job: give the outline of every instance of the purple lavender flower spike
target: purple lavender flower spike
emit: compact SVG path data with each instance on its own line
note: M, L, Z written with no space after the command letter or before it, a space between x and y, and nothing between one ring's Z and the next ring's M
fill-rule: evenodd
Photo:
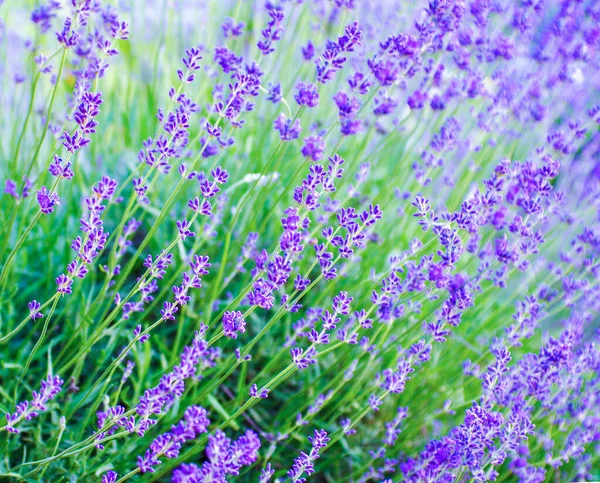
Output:
M60 206L60 199L57 193L50 192L44 185L37 193L37 199L40 209L43 214L49 214L53 212L56 206Z
M230 338L235 339L238 337L238 333L245 333L246 329L246 323L241 312L237 311L226 311L223 316L222 324L223 330L224 335Z
M358 25L358 21L346 26L343 35L338 38L337 42L329 42L327 47L322 55L316 60L317 68L317 78L319 82L324 84L334 79L336 74L343 66L347 59L343 54L353 52L356 46L360 44L362 33Z
M108 471L102 475L102 478L101 483L113 483L117 482L118 474L112 470Z
M249 466L256 461L261 443L258 437L253 431L248 430L234 442L224 434L220 429L208 436L208 443L205 451L206 459L201 468L193 464L183 464L173 472L172 483L186 483L203 481L205 475L219 475L219 481L225 481L226 475L239 475L240 469L244 466Z
M281 113L274 122L274 126L275 130L279 131L281 140L284 141L290 141L298 138L302 130L299 118L292 122L292 119L288 119L285 114Z
M317 460L322 449L326 447L329 441L328 434L325 430L315 430L313 436L308 438L312 444L312 448L309 454L301 452L299 457L295 459L291 469L287 472L287 476L294 482L304 483L307 479L302 476L305 474L309 476L315 472L314 467L314 461Z
M313 136L310 136L304 139L304 146L300 149L303 156L310 158L314 161L320 160L323 156L325 148L325 142L323 138L317 135Z
M275 51L273 44L281 38L281 32L284 30L281 24L285 16L282 10L272 8L267 12L271 18L266 28L261 31L262 39L257 44L258 47L262 54L266 56Z
M296 93L294 97L298 105L302 106L313 107L317 106L319 102L319 95L317 91L317 85L303 82L299 82L296 86Z
M256 384L254 384L250 387L249 391L249 395L252 397L258 398L265 399L268 397L269 389L265 388L263 388L259 390Z
M16 410L13 414L7 412L6 417L7 423L5 427L1 428L13 433L20 433L20 431L16 426L20 421L24 420L28 421L38 416L40 412L48 410L47 403L55 398L62 389L63 381L59 376L48 375L46 379L41 381L40 391L33 391L31 401L25 401L17 404Z
M237 23L235 20L230 17L227 17L221 27L224 34L225 38L232 37L238 37L242 35L245 27L245 23L241 22Z

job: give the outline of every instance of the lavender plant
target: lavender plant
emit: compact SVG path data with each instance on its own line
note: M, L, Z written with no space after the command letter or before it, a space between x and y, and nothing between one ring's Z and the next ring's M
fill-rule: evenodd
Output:
M166 1L0 0L0 183L0 481L17 482L341 482L600 481L600 224L600 4L594 0L405 2L394 0Z

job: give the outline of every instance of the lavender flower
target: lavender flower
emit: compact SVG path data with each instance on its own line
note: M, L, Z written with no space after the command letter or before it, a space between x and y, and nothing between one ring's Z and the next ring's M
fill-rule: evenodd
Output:
M319 102L319 96L316 85L302 82L299 82L296 86L296 93L294 97L298 105L302 106L313 107L317 106Z
M290 141L298 138L302 130L299 119L294 120L286 118L285 114L281 113L274 122L274 126L275 130L279 131L281 140L284 141Z
M209 478L215 481L226 481L226 475L239 475L240 469L244 466L249 466L257 460L259 449L261 445L258 436L252 431L248 430L235 441L231 441L220 429L208 436L208 443L205 451L207 459L200 468L194 464L183 464L173 472L172 483L199 483Z
M249 395L256 398L265 399L268 397L269 389L265 388L263 388L259 390L256 384L254 384L250 387L249 391Z
M338 38L337 42L329 42L327 47L322 55L316 60L317 68L317 78L319 83L326 83L334 79L337 71L340 70L347 59L343 54L353 52L356 46L361 44L360 43L362 33L358 26L358 21L346 26L343 35Z
M19 433L22 431L15 426L24 419L28 421L38 416L40 411L48 411L47 403L55 398L62 389L63 381L60 377L56 376L48 375L46 379L41 381L41 386L39 392L33 391L31 401L24 401L17 404L15 413L6 413L7 424L1 429L14 433Z
M266 56L275 51L273 44L281 38L281 32L285 29L280 25L285 17L283 11L271 8L268 13L271 19L268 23L266 28L261 31L262 38L257 44L257 45L262 54Z
M27 198L29 196L31 188L34 185L30 179L24 177L23 179L24 183L20 196L17 190L17 184L12 180L8 178L5 182L4 194L5 193L11 196L16 200Z
M324 139L320 136L316 135L317 136L310 136L304 139L304 145L301 150L302 155L310 158L314 161L318 161L322 158L325 148L325 143Z
M227 17L221 27L226 38L230 37L238 37L242 35L244 27L245 27L245 23L243 22L236 23L236 21L230 17Z
M305 483L306 479L302 476L305 474L309 476L314 473L314 461L319 458L320 451L327 446L329 439L325 430L315 430L313 436L308 438L312 445L312 448L309 454L301 452L300 456L295 459L292 468L288 471L287 475L292 481L300 483Z
M184 418L172 427L171 431L163 434L154 439L149 448L145 453L143 457L138 456L138 460L137 465L141 473L154 472L154 467L162 462L158 459L163 455L170 459L178 457L183 442L195 439L198 435L206 432L210 421L207 417L207 413L205 409L199 406L191 406L186 409Z
M237 311L226 311L223 316L222 324L223 326L223 332L225 336L235 339L238 335L238 333L245 333L246 329L246 323L241 312Z
M57 193L50 192L44 185L37 193L37 199L40 209L43 214L49 214L53 212L56 206L60 206L60 199Z
M111 470L108 471L102 475L102 478L101 483L114 483L117 481L118 475L117 473Z

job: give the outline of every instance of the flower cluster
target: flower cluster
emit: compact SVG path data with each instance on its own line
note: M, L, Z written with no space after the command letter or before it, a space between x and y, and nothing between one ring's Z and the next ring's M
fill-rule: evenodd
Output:
M191 406L185 410L184 418L177 424L172 427L171 431L163 434L159 436L153 441L143 457L139 456L137 465L141 473L154 472L154 467L160 464L159 457L164 456L171 459L176 458L179 454L182 444L186 441L194 440L198 435L206 432L210 421L207 417L207 413L205 409L199 406Z
M239 475L240 469L244 466L251 466L257 459L259 450L261 445L258 436L253 431L248 430L236 440L232 441L220 429L213 434L209 435L205 452L207 460L199 467L194 464L184 464L174 471L171 481L173 483L200 483L204 481L226 481L226 475Z
M268 23L266 28L261 31L262 39L256 44L263 55L269 55L275 51L273 44L281 38L281 32L283 28L281 24L285 16L282 10L270 9L268 13L271 19Z
M312 446L312 448L309 454L302 452L294 461L292 468L288 471L287 476L294 482L305 483L307 479L302 476L305 474L309 476L314 473L314 461L319 458L320 451L327 446L327 444L330 440L326 431L324 430L315 430L314 435L308 438Z
M103 483L268 481L453 482L598 481L600 331L600 135L600 13L593 1L500 2L449 0L397 5L390 1L204 2L159 10L142 2L121 14L106 0L39 1L34 9L0 1L3 61L0 79L2 178L0 253L0 377L5 417L1 475L22 480L94 479Z
M47 403L55 398L61 390L63 385L63 380L58 376L48 375L46 379L41 381L40 391L33 391L31 401L24 401L17 404L16 409L14 413L6 413L6 418L7 424L2 429L12 433L19 433L22 431L15 426L22 420L30 420L38 416L40 412L48 410Z
M155 417L162 414L173 405L177 398L181 397L185 388L185 381L194 377L201 367L210 367L215 356L214 352L209 349L205 339L206 326L197 332L191 345L185 347L180 356L180 363L169 372L163 375L158 385L146 390L134 409L138 419L128 411L127 415L125 409L122 405L111 406L97 413L97 425L98 431L95 436L97 448L104 449L103 440L113 434L119 426L123 428L129 433L135 433L142 437L151 425L157 424ZM194 408L189 410L195 412Z

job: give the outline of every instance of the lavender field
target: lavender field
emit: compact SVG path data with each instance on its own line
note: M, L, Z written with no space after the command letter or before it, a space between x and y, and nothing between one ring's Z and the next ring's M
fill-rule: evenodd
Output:
M600 482L600 0L581 0L0 0L0 482L66 483L399 482Z

